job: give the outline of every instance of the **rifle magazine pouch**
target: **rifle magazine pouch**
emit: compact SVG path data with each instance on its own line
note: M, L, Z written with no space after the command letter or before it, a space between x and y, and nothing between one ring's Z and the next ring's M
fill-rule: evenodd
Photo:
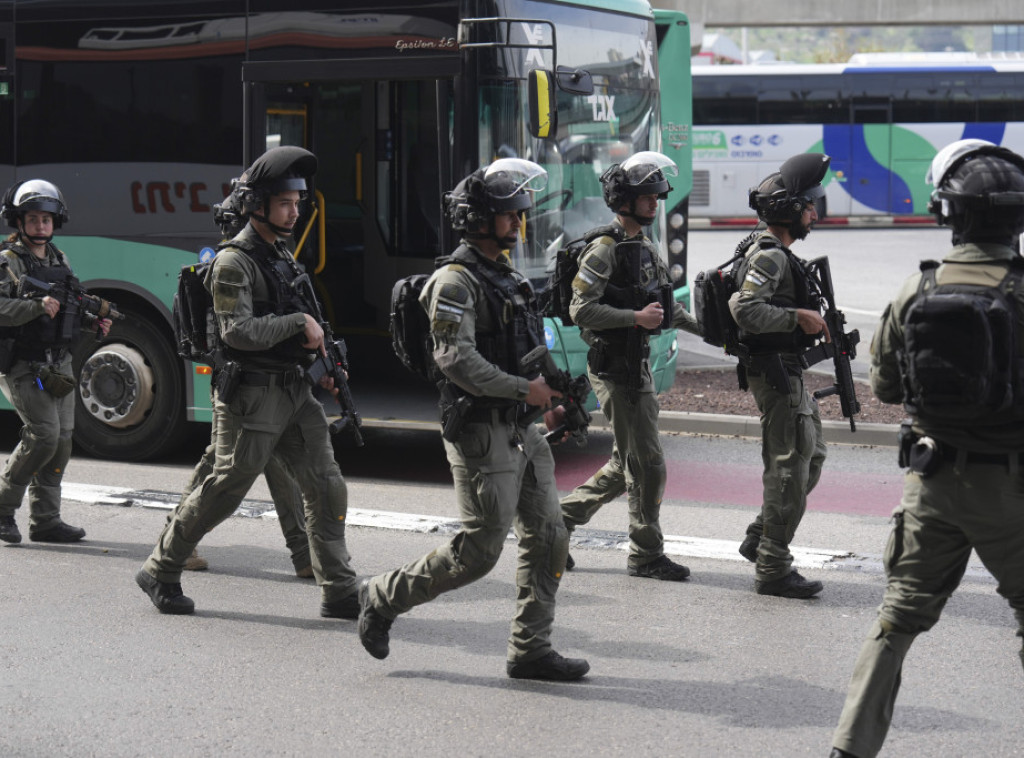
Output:
M69 394L75 387L75 381L73 376L61 373L58 371L49 367L43 367L40 372L39 377L43 385L43 389L56 398L62 398Z

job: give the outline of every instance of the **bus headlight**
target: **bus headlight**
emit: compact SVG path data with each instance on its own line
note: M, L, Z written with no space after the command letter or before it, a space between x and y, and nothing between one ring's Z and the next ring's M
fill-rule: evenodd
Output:
M681 281L685 272L683 266L680 264L675 264L670 267L669 272L670 277L673 282Z
M685 220L683 215L679 213L674 213L669 217L668 222L672 229L678 229L682 227Z

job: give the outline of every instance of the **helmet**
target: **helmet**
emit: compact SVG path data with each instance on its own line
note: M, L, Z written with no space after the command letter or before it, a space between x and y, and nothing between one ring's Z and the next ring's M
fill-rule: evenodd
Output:
M819 153L804 153L792 157L783 163L779 171L768 176L757 186L749 190L748 199L749 207L757 212L758 217L767 224L789 225L799 221L804 210L817 199L823 197L825 192L821 182L829 168L830 156Z
M621 164L613 164L599 177L603 187L603 194L606 205L614 212L618 213L624 203L646 195L656 195L661 199L665 199L672 188L665 176L678 176L678 169L675 163L668 157L654 151L643 151L633 155Z
M547 172L540 166L528 160L516 158L502 158L475 171L464 179L450 192L446 193L443 200L446 212L454 230L476 233L482 223L490 221L494 214L529 209L533 204L532 193L543 189L547 183Z
M957 242L995 242L1010 244L1013 237L1024 232L1024 158L1010 150L985 141L972 139L955 142L939 151L929 170L928 179L934 186L928 208L940 225L948 225L953 228Z
M17 229L17 222L29 211L40 211L52 213L55 229L59 229L68 219L67 207L61 192L53 183L39 179L34 179L12 185L5 193L0 208L0 214L11 228Z
M304 192L308 189L306 180L317 172L317 157L307 150L294 146L282 146L270 149L254 161L239 179L232 181L232 194L237 195L237 200L243 216L248 216L263 211L267 200L273 195L296 190Z

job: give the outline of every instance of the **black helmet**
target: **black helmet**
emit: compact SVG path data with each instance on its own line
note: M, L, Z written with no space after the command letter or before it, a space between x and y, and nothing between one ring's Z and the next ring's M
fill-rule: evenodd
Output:
M4 194L0 213L11 228L17 229L17 222L29 211L40 211L52 213L54 229L58 229L69 219L66 205L61 191L52 183L39 179L34 179L12 185Z
M972 139L955 142L939 151L932 163L926 180L935 185L927 209L936 216L938 224L952 226L957 242L993 242L1011 244L1014 237L1024 232L1024 158L1010 150L986 141Z
M543 189L547 182L547 172L534 162L517 158L502 158L475 171L464 179L450 192L445 194L443 201L445 211L451 222L453 230L476 233L483 222L489 223L494 214L529 209L533 204L532 193Z
M792 157L783 163L779 171L768 176L757 186L749 190L748 199L749 207L757 212L758 218L770 225L786 225L798 222L804 210L817 199L823 197L825 193L821 183L829 168L830 156L819 153L804 153Z
M625 202L629 202L641 196L655 195L664 200L672 188L665 176L678 176L678 169L675 163L668 157L654 151L644 151L635 154L621 164L613 164L600 177L605 203L614 212L618 213Z
M238 180L233 180L232 185L233 194L237 195L238 204L244 217L264 210L266 201L272 196L283 192L297 190L304 193L307 189L307 180L317 172L317 157L307 150L294 146L282 146L270 149L254 161Z

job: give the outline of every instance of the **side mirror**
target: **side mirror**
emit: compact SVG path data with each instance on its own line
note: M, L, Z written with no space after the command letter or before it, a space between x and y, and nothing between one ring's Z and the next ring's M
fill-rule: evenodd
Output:
M563 66L557 66L555 74L558 87L563 91L570 94L588 96L594 94L594 86L592 76L590 72L582 69L574 69Z
M528 91L530 132L533 137L540 139L553 139L557 130L557 110L555 92L555 78L552 72L541 69L534 69L529 72L528 79Z

